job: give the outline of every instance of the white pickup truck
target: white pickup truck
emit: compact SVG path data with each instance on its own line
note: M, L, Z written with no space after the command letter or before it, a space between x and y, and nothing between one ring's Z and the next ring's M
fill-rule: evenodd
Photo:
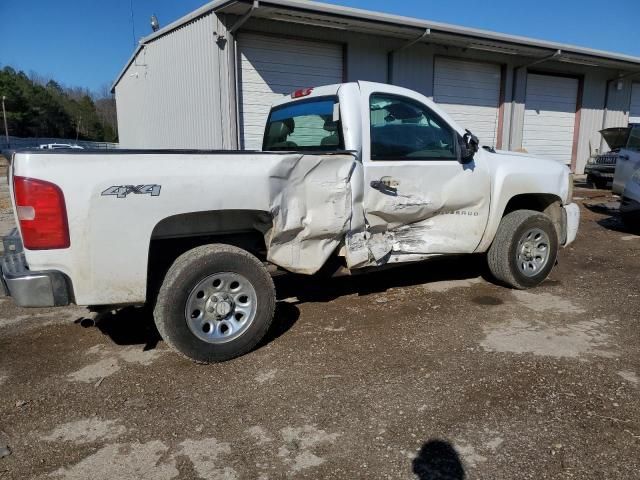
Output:
M492 273L500 283L522 290L542 283L555 264L559 247L574 241L579 223L579 207L572 202L572 178L566 165L522 154L479 148L477 139L425 96L403 88L364 81L300 90L273 106L267 121L262 151L34 151L14 153L10 168L10 187L18 230L6 238L2 272L5 288L19 305L38 307L72 304L113 308L128 305L151 304L159 332L170 347L201 363L227 360L250 351L263 338L273 320L276 297L270 267L311 276L328 264L340 264L342 272L355 273L392 264L422 261L434 256L485 253Z

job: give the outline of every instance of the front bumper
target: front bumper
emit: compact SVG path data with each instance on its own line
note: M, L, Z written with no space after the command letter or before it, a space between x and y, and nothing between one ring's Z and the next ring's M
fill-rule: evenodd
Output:
M586 170L585 168L585 174L588 174L587 175L595 178L599 178L609 180L613 180L615 173L615 169L611 169L607 170L603 169L598 169Z
M563 219L565 226L565 239L563 246L567 246L574 242L576 238L580 220L580 207L575 203L571 203L563 206Z
M31 271L27 264L18 231L14 229L8 236L3 238L3 242L5 253L0 259L1 279L0 294L11 296L20 307L51 307L68 305L70 301L68 282L65 275L57 271Z

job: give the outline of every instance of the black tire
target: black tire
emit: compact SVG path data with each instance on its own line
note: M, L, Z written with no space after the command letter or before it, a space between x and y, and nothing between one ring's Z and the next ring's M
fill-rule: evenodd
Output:
M502 219L493 242L487 254L487 258L490 271L497 280L515 289L526 289L534 287L543 282L548 276L556 262L558 250L558 234L554 225L550 218L539 212L528 210L518 210L505 215ZM517 252L519 242L526 232L537 227L548 235L549 243L549 249L547 262L542 269L533 276L527 276L518 269Z
M622 222L627 230L633 233L640 233L640 214L639 210L634 212L621 212L620 217Z
M588 175L587 176L587 183L590 188L595 189L607 189L608 184L608 180L605 178L595 176L591 174L590 174Z
M157 297L154 310L154 317L157 328L164 341L172 348L184 356L198 363L210 363L226 361L245 354L252 350L263 338L271 325L274 315L276 299L274 283L263 263L250 253L234 246L222 244L212 244L195 248L178 257L167 272ZM196 286L210 276L221 272L230 272L242 275L254 288L257 299L257 309L252 321L241 335L225 343L209 343L196 336L188 326L185 311L189 296Z
M596 189L600 189L602 190L607 189L608 185L608 180L605 178L597 178L595 181L595 185Z

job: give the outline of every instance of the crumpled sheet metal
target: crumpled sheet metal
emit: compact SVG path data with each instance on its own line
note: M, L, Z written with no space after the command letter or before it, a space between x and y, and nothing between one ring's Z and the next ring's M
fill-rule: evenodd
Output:
M338 156L299 155L286 157L270 172L270 209L272 217L272 227L264 234L268 252L267 259L272 263L292 272L306 274L314 274L319 270L340 244L350 230L353 210L353 189L352 182L363 180L354 178L353 172L359 167L354 157Z
M408 254L467 253L474 250L485 228L489 202L482 188L469 188L468 172L443 180L444 184L437 192L431 192L418 174L400 186L396 195L389 195L367 188L362 164L353 157L338 155L288 155L271 169L269 177L271 224L265 234L268 261L294 273L315 274L339 246L344 243L341 253L345 255L347 266L352 269L385 264L393 254ZM425 194L403 193L408 192L425 192Z
M365 240L368 249L377 264L384 263L390 254L468 253L475 248L484 230L489 207L489 198L483 194L483 188L469 188L469 173L461 170L460 174L448 179L443 179L443 185L435 191L430 191L426 185L420 185L421 179L418 175L404 185L400 184L396 196L370 190L365 199L366 216L369 226ZM477 181L489 181L488 177L481 180L476 172ZM402 192L426 192L421 195ZM351 239L356 246L360 243Z

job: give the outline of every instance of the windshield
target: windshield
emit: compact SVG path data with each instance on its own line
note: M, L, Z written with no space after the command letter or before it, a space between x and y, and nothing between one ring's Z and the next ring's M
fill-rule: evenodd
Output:
M602 130L600 132L610 149L616 151L626 146L628 137L629 137L630 128L624 127L615 127Z
M273 109L270 114L267 122L263 146L263 151L336 151L344 149L337 97L318 97L281 106Z
M630 130L628 139L626 147L627 149L636 151L640 151L640 125L632 124L630 126Z

